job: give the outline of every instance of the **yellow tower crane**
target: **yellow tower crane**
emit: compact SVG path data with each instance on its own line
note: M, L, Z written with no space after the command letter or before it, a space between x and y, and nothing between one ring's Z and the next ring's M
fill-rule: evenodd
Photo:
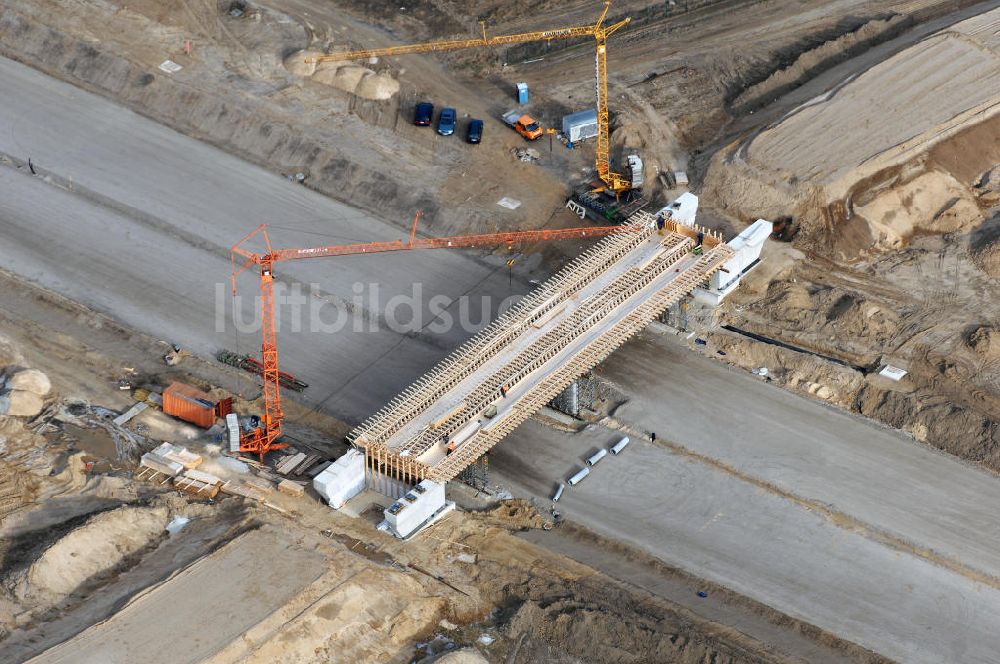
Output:
M596 23L589 26L574 27L508 35L487 36L485 22L481 22L482 37L468 40L449 40L383 48L336 52L308 59L307 62L322 62L365 59L372 57L387 57L441 51L448 51L479 47L485 47L590 36L596 41L596 84L598 129L597 134L596 166L597 174L604 185L603 189L617 196L631 188L631 183L620 174L613 172L610 166L609 114L607 96L607 64L606 43L609 36L629 23L631 19L627 18L606 27L604 21L611 4L611 0L606 0L601 14Z

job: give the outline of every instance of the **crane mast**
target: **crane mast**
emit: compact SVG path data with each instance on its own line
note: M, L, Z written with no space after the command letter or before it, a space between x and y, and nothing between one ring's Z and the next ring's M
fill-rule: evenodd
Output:
M497 46L540 41L549 41L587 36L596 39L596 94L598 127L595 166L598 176L604 185L601 189L618 195L631 189L631 182L622 175L611 170L610 151L607 68L607 37L631 22L629 17L609 26L603 25L611 4L611 0L606 0L601 14L596 23L592 25L488 37L486 33L485 22L481 22L482 38L459 40L448 40L418 44L380 48L337 52L310 58L305 61L317 63L335 61L366 59L372 57L388 57L412 54L460 50L468 48Z
M607 28L602 27L611 2L606 2L601 16L594 27L594 35L596 43L595 70L598 128L597 136L596 167L599 177L609 190L617 195L631 188L631 183L621 175L612 171L610 165L610 149L606 42L608 36L628 23L631 19L627 18Z
M266 433L266 441L256 441L251 445L255 448L274 448L276 439L280 437L283 418L280 395L276 326L274 311L273 277L273 262L265 259L261 264L262 332L262 355L264 402L265 408L262 432Z
M616 233L633 230L632 226L581 227L564 229L538 230L432 238L416 238L416 230L420 215L419 211L415 216L411 233L408 241L377 242L307 248L273 249L264 223L231 248L232 268L232 288L235 296L238 275L252 266L259 268L262 318L262 352L264 413L259 427L241 434L240 451L259 455L262 461L267 452L288 446L279 442L284 414L282 410L274 298L274 280L273 267L276 262L301 259L369 254L422 249L447 249L481 247L492 247L548 240L603 237ZM258 234L263 241L267 251L260 253L249 251L244 245Z

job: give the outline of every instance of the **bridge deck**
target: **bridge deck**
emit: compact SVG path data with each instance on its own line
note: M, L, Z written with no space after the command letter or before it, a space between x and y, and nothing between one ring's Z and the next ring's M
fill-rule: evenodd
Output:
M669 223L663 232L656 232L650 214L639 212L629 222L642 226L605 239L528 296L351 433L355 444L366 449L373 480L384 474L406 485L427 477L439 481L449 481L527 418L675 302L708 279L732 253L716 234ZM704 254L693 253L698 230L704 234Z

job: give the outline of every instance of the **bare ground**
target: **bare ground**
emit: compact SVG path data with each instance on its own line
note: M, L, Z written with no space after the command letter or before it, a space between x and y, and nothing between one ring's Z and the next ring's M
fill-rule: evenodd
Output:
M387 101L368 100L289 73L281 63L293 51L475 34L477 17L489 15L491 32L514 31L593 21L593 2L543 3L547 11L505 3L409 3L409 13L384 11L384 3L283 0L260 4L260 20L229 18L227 2L109 2L86 4L0 2L0 52L118 101L167 124L278 172L305 172L307 185L405 225L416 207L426 212L431 234L562 223L567 174L591 168L589 151L556 149L537 165L517 163L508 152L522 143L494 120L512 104L512 82L528 80L543 120L555 125L561 113L591 106L593 53L589 46L376 63L373 69L400 81L401 93ZM71 428L34 435L19 423L3 425L9 458L0 469L0 517L11 538L0 574L11 581L0 608L6 632L0 650L16 661L73 636L147 589L170 589L175 574L211 559L234 534L261 523L322 556L335 569L308 584L309 593L266 616L243 641L220 645L214 661L271 660L288 645L281 632L295 633L297 662L331 657L332 639L348 633L357 643L349 661L407 661L437 652L449 642L473 646L491 661L786 661L779 652L506 533L525 524L497 514L457 517L405 551L363 525L335 517L331 534L356 539L346 546L317 534L330 528L330 513L310 503L283 505L292 517L228 500L217 506L190 505L129 480L127 470L113 467L85 475L78 455L69 454ZM773 248L775 269L761 272L717 319L702 319L712 353L748 368L767 366L774 381L910 431L917 438L1000 470L994 424L1000 409L992 369L1000 344L990 294L1000 261L993 212L993 149L971 130L922 160L918 169L888 174L855 196L874 215L898 204L879 195L894 192L910 211L909 226L887 220L900 239L889 254L859 255L874 239L865 230L835 224L840 236L786 247ZM782 99L845 60L956 8L955 2L852 2L766 3L735 1L695 3L691 12L656 13L663 3L622 2L613 10L642 18L613 44L611 60L617 146L643 148L655 168L700 168L697 153L755 126L749 111L780 115ZM28 290L5 277L0 311L13 351L6 362L29 362L52 375L61 397L120 408L127 402L111 386L127 369L156 384L176 377L237 390L249 401L258 393L234 374L194 359L177 373L158 364L163 347L50 295ZM134 513L147 523L183 512L203 515L178 545L151 528L114 563L32 595L13 591L47 553L55 560L96 519ZM486 131L495 138L473 151L408 125L413 102L428 97L491 120ZM312 438L342 434L340 424L310 412L299 435ZM911 376L897 385L873 376L871 370L888 361L906 366ZM817 354L762 344L718 327L724 322ZM378 585L387 574L394 580L367 606L350 589ZM921 174L947 172L958 185L918 188ZM730 205L722 222L734 226L762 211ZM508 193L524 203L512 213L494 205ZM167 57L185 66L170 77L156 68ZM79 605L99 589L109 599L97 608ZM950 201L954 197L974 205L983 222ZM472 551L476 564L455 563L456 554ZM195 44L191 56L181 50L186 38ZM495 639L488 647L477 640L483 632ZM336 609L344 602L355 608L350 616ZM262 566L280 569L280 555Z
M367 517L356 520L330 511L311 495L299 500L273 493L266 499L271 508L232 497L207 504L131 478L132 464L82 464L94 454L74 449L76 427L52 418L35 435L41 421L6 420L7 466L26 490L0 524L4 545L0 551L0 658L15 662L44 653L39 661L60 661L86 651L91 657L136 656L155 662L146 644L169 638L191 620L213 625L237 605L251 600L256 612L227 621L246 634L238 640L225 630L210 630L189 656L210 661L289 661L407 662L445 652L456 644L474 648L489 661L556 661L793 662L772 644L763 644L652 594L511 535L550 522L527 503L515 501L480 513L455 515L406 546L373 530ZM160 345L57 297L4 276L0 312L8 332L5 357L51 372L53 409L86 403L122 409L127 402L114 383L123 366L139 370L151 385L171 375L207 385L233 382L227 368L188 357L182 376L160 363ZM242 596L241 583L263 575L277 584L267 603ZM290 583L286 569L305 570L318 552L325 572ZM782 616L730 594L731 611L763 611L782 625ZM209 580L220 585L194 607L174 610ZM299 443L331 439L300 425L290 433ZM177 515L192 519L178 535L168 535L163 528ZM41 322L64 331L56 339L34 333ZM235 545L254 533L249 560ZM183 443L209 455L203 439ZM852 645L825 645L851 654ZM148 611L158 615L155 621L141 619ZM168 649L170 661L177 661L178 653ZM9 305L31 300L31 307Z

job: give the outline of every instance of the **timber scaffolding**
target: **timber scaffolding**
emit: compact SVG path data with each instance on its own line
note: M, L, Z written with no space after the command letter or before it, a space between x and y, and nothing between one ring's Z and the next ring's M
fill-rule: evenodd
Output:
M397 497L424 478L443 483L454 478L580 376L586 373L675 302L706 282L733 254L718 232L667 221L659 232L653 215L640 211L629 218L630 229L605 238L527 296L355 429L348 439L366 453L367 487Z

